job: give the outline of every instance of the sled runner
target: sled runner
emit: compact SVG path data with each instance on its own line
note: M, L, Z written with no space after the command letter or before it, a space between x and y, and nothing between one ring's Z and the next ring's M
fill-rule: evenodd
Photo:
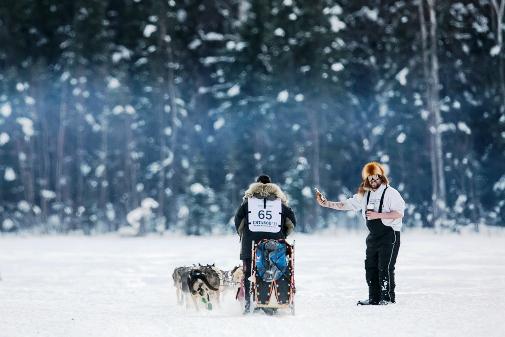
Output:
M261 308L268 314L273 314L279 309L289 309L294 316L295 311L294 300L295 291L294 272L294 242L292 246L284 240L271 240L265 239L257 243L253 242L252 249L251 284L250 288L253 307Z

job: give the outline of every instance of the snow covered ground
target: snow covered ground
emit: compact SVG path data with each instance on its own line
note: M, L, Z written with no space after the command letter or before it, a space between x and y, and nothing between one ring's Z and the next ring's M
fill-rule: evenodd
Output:
M397 265L397 304L389 306L356 307L356 300L365 298L367 293L363 266L365 233L338 232L322 235L296 235L296 317L286 314L272 317L261 314L242 316L241 309L231 294L220 310L196 312L177 305L171 275L173 268L185 264L214 262L223 268L229 268L238 263L239 239L231 236L209 237L169 237L121 238L113 236L89 237L0 237L0 337L21 337L42 336L53 337L94 336L112 337L171 336L177 337L252 336L467 336L505 336L505 236L467 235L438 235L422 232L407 232L402 234L402 242Z

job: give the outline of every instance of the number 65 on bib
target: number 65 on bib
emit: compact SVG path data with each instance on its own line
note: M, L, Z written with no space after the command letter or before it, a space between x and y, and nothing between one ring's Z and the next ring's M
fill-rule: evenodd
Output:
M280 199L270 200L254 198L248 198L249 223L248 225L251 232L261 232L278 233L281 229L281 220L282 204Z

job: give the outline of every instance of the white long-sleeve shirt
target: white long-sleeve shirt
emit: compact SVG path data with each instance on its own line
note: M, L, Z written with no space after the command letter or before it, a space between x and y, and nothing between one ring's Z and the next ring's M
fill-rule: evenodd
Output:
M403 217L405 208L405 202L398 191L387 184L387 188L384 198L382 212L382 213L386 213L394 211L399 212ZM368 191L363 196L356 194L351 198L342 201L344 204L344 210L361 211L363 217L366 221L367 199ZM379 211L380 201L383 192L386 187L383 183L377 190L370 192L369 204L373 204L375 213ZM403 225L402 218L397 219L380 219L384 225L392 227L396 231L400 231Z

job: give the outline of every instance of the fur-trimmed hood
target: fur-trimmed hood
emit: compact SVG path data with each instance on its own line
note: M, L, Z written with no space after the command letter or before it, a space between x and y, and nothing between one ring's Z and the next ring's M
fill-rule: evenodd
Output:
M244 200L245 200L251 197L262 198L280 198L282 203L288 207L288 198L277 184L269 183L265 184L258 182L250 185L248 189L244 192Z

